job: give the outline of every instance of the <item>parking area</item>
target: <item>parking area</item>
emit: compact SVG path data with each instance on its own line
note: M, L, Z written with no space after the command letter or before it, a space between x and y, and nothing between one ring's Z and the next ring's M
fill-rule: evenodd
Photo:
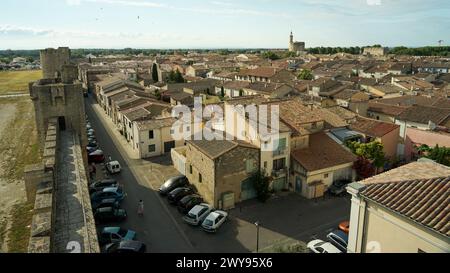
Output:
M122 172L113 176L123 186L126 196L121 205L129 214L125 222L108 224L130 229L137 233L136 239L142 241L148 246L146 251L157 253L177 252L224 253L245 253L257 251L256 227L255 222L259 222L259 251L270 250L273 246L295 241L307 242L315 238L325 239L328 232L336 228L341 221L347 220L350 210L350 202L349 197L326 197L315 200L308 200L294 193L283 192L272 196L266 203L261 203L256 200L250 200L240 203L233 209L228 211L227 221L213 234L205 232L199 227L186 224L183 220L183 215L177 210L176 206L169 204L166 197L160 196L157 190L168 178L179 175L173 166L169 155L143 160L128 157L124 147L111 128L107 128L108 124L88 105L87 109L92 125L95 129L99 145L106 155L111 155L113 160L118 160L122 167ZM137 214L139 200L144 200L145 212L143 218ZM102 164L97 167L97 179L103 178L107 173ZM100 229L106 225L99 225Z

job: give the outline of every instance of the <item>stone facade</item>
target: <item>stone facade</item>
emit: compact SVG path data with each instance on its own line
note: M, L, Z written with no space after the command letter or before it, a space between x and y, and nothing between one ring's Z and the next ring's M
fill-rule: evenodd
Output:
M259 160L260 153L258 148L248 145L237 145L221 154L216 157L212 157L197 147L194 142L187 142L186 155L186 175L191 184L196 188L205 201L217 208L222 208L222 203L223 195L229 193L234 193L234 198L236 203L241 201L241 185L244 180L248 178L251 172L259 168ZM217 141L216 145L221 145L221 141Z
M380 56L382 56L386 55L387 51L384 47L365 47L363 51L363 55Z
M294 41L293 35L292 31L290 35L289 47L289 51L292 52L300 52L305 51L305 42L300 42Z
M27 200L34 203L34 207L28 252L33 253L68 252L70 243L79 244L80 248L70 249L86 253L96 253L100 252L97 238L95 223L90 202L86 168L87 164L86 145L87 140L85 122L84 102L81 84L77 81L78 75L78 67L69 64L70 50L65 48L56 50L50 49L41 51L41 59L45 78L29 84L31 98L34 104L37 129L44 161L38 164L26 166L24 175Z

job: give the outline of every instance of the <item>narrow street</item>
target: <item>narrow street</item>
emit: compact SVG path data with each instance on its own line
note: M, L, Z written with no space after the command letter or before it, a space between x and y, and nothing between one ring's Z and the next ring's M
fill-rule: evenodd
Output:
M188 240L182 234L162 204L157 192L153 191L145 182L140 181L135 176L131 169L133 164L133 160L125 159L119 151L105 127L90 105L91 100L86 100L86 112L93 127L101 150L103 150L106 156L111 156L113 160L118 160L122 167L121 173L113 176L122 185L127 196L122 203L122 207L128 212L128 219L119 226L133 230L137 232L137 240L143 241L147 246L147 252L153 253L195 252ZM144 217L137 216L137 207L139 199L144 201L145 213Z

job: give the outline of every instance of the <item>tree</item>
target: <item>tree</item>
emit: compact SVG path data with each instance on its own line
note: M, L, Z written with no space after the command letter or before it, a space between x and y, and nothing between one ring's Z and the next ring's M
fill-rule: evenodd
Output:
M361 143L353 141L352 141L347 144L347 145L352 151L352 152L358 156L362 157L369 160L373 163L374 166L378 168L383 167L386 162L385 154L383 150L383 146L380 142L376 141L374 141L367 143Z
M177 69L174 76L174 82L179 83L184 83L185 81L180 71Z
M262 202L265 202L270 197L269 184L270 179L265 174L262 170L258 170L254 172L253 172L249 178L249 179L252 183L257 193L257 199Z
M152 69L152 78L154 82L158 82L158 76L157 65L158 64L154 63Z
M276 60L280 59L280 56L279 56L275 53L271 51L266 51L268 52L264 52L262 55L263 58L272 60Z
M423 156L423 157L428 158L440 164L447 165L445 166L450 166L450 148L445 147L441 147L437 144L434 148L430 148L430 147L426 145L421 146L416 149L421 152Z
M303 80L311 80L313 79L313 75L311 71L307 69L304 69L299 73L298 78L298 79Z
M353 167L355 170L357 174L360 179L365 179L374 175L375 173L375 169L372 164L369 160L361 156L359 156L357 160L354 163Z

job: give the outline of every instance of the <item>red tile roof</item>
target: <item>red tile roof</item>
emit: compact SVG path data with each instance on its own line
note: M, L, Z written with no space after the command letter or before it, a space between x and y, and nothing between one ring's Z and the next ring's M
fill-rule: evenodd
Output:
M398 129L400 126L395 124L389 123L367 118L357 117L356 121L350 125L351 129L372 137L382 137L387 134L394 130Z
M379 204L415 222L425 226L446 236L450 236L450 177L412 180L384 183L380 183L368 184L366 188L361 192L362 196Z
M315 171L356 161L356 156L342 147L341 145L337 143L324 133L320 132L309 136L309 147L305 149L299 149L292 152L291 154L294 160L304 167L308 171Z

